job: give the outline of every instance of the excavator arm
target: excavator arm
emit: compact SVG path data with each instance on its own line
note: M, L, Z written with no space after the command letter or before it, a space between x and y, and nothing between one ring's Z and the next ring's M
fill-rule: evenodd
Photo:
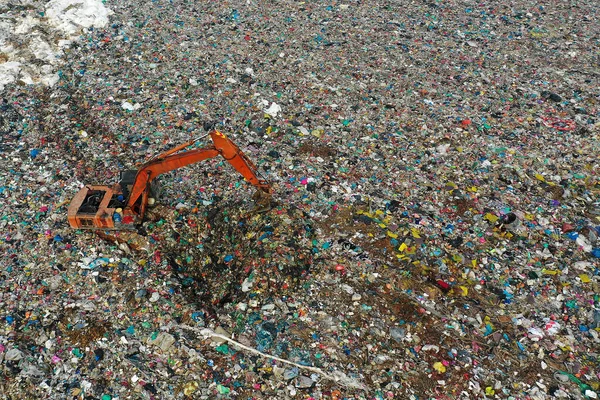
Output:
M159 155L146 163L138 170L126 206L140 216L144 215L147 203L150 184L156 177L162 174L194 163L220 155L226 160L249 182L265 193L270 193L270 185L265 180L261 180L258 176L258 171L256 167L232 141L219 131L212 130L209 134L213 142L213 146L185 151L184 150L196 141L188 142Z

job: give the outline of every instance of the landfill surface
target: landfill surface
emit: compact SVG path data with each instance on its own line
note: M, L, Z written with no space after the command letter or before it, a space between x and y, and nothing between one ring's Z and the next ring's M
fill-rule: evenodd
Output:
M600 27L597 1L313 1L59 0L45 1L5 0L0 7L0 399L597 399L600 394L600 119ZM274 205L270 210L255 211L252 188L225 160L216 158L162 175L157 203L138 232L98 232L70 229L65 214L71 198L85 184L115 184L119 174L178 144L204 135L203 123L209 121L234 141L272 184Z

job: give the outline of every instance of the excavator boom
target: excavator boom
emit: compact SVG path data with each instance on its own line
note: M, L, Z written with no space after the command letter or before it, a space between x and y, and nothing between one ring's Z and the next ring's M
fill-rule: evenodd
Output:
M150 185L155 178L164 173L207 159L220 155L232 165L243 177L260 191L267 195L271 194L270 184L265 180L259 178L257 168L229 138L219 131L211 130L209 134L214 145L203 148L184 150L196 142L196 140L185 143L158 155L142 165L135 173L135 177L131 181L131 174L112 187L95 185L82 188L74 197L68 209L68 217L69 223L73 228L106 229L130 229L143 220L148 203L150 191Z

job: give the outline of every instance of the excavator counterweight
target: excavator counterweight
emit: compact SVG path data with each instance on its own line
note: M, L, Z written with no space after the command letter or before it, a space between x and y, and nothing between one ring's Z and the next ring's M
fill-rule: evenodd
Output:
M75 195L68 208L68 222L72 228L81 229L127 230L134 229L142 222L149 203L151 184L155 178L164 173L207 159L220 155L227 161L249 182L253 185L263 194L260 198L270 198L271 192L271 186L267 181L259 178L257 168L235 144L224 134L216 130L211 130L208 135L212 138L213 146L185 150L194 144L197 140L184 143L153 158L144 164L136 171L123 171L119 182L111 186L93 185L86 185Z

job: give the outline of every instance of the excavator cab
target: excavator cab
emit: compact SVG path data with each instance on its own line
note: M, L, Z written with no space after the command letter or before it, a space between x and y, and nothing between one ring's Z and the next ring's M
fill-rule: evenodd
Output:
M137 174L137 170L125 170L120 172L119 179L119 184L124 197L124 198L128 198L130 192L132 187L135 182L135 179Z
M213 129L209 134L213 142L213 146L184 150L198 141L195 140L182 144L155 157L141 166L138 170L127 170L120 173L119 182L112 186L92 185L86 185L75 195L68 208L68 221L71 227L77 229L131 230L136 228L143 220L146 209L153 202L149 201L154 197L153 183L155 178L161 174L170 171L210 158L220 155L224 158L253 185L256 186L261 195L257 197L264 203L266 198L270 199L271 191L270 185L266 180L258 178L258 169L226 135Z

